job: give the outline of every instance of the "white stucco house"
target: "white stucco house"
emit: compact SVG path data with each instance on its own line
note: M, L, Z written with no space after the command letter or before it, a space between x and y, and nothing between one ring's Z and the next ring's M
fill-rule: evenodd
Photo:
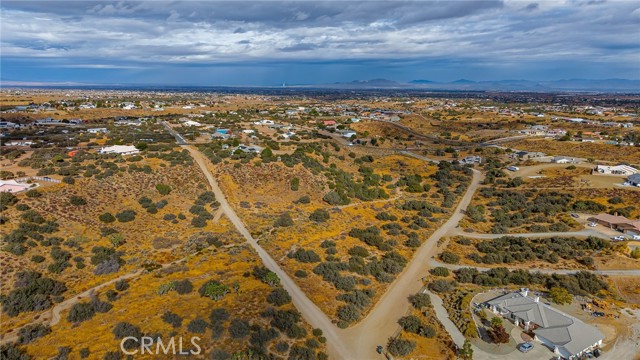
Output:
M135 146L127 145L113 145L115 146L110 146L101 148L99 152L101 154L112 154L127 155L131 155L136 154L140 152Z
M594 169L596 173L604 174L617 175L624 175L628 176L634 174L639 173L639 170L633 167L628 165L621 164L619 165L611 166L601 165L597 165L595 169Z

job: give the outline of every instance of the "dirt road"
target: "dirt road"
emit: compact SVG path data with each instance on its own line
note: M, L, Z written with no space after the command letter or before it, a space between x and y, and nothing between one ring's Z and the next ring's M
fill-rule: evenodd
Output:
M198 150L190 146L184 146L190 153L205 175L213 190L223 212L258 254L265 266L278 275L281 281L283 287L290 295L294 304L305 320L315 328L320 328L327 339L328 347L332 358L341 359L360 359L352 352L353 348L348 346L343 340L338 328L332 324L331 320L316 306L277 263L257 242L252 236L243 223L229 204L209 169L209 160L204 157Z
M437 241L450 230L455 228L464 215L461 210L466 209L481 180L481 172L474 170L471 183L449 220L433 233L420 247L404 270L390 286L382 297L370 312L368 316L355 326L344 331L343 339L351 344L354 349L355 355L354 359L376 359L382 357L374 351L377 345L386 345L388 339L398 329L397 320L405 314L409 307L408 296L416 293L423 287L422 278L427 272L429 259L435 254Z

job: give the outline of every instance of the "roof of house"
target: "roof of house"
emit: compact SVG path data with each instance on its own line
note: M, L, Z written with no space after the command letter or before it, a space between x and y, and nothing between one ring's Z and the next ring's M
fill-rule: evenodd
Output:
M531 322L539 326L534 333L554 343L559 349L561 353L572 355L576 355L604 338L604 336L598 329L583 322L575 318L565 314L520 292L512 292L487 301L486 304L499 307L507 310L522 320Z
M596 220L612 224L628 223L630 220L623 216L612 215L610 214L602 213L592 217L592 218Z

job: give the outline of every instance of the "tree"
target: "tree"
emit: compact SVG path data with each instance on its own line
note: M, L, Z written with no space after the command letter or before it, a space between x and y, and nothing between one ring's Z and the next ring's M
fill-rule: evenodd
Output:
M415 348L416 344L412 341L399 338L390 338L387 346L387 350L394 356L406 356L410 354Z
M275 227L288 227L293 225L294 223L291 217L288 212L285 212L278 218L274 224Z
M424 307L430 306L431 304L430 296L427 294L421 293L420 293L413 295L409 296L409 300L413 307L419 310L423 308Z
M420 319L416 316L412 315L408 315L403 317L398 320L398 323L405 331L413 333L418 333L422 326L422 323Z
M460 351L460 356L462 360L472 360L473 356L473 351L472 346L469 340L465 339L464 345Z
M503 321L501 317L496 316L492 318L491 317L490 323L492 327L502 326L503 325Z
M287 304L291 302L291 298L287 291L285 289L281 288L275 288L267 297L267 301L271 304L272 304L276 306L281 306Z
M488 334L492 342L499 344L504 343L508 343L510 338L510 336L502 325L497 325L499 326L493 326L488 330Z
M219 300L226 295L229 291L228 287L214 280L210 280L203 285L200 289L199 292L202 297L208 297L214 300Z
M167 195L171 192L171 188L169 185L160 183L155 186L156 190L162 195Z
M310 220L316 222L320 223L321 222L325 222L329 220L330 216L329 212L323 209L316 209L309 217Z
M298 177L294 177L291 181L291 185L290 186L292 191L297 191L299 190L300 180Z
M552 301L560 305L566 304L570 304L572 302L573 298L566 288L554 287L550 289L550 297Z
M266 147L261 153L261 158L267 160L265 159L269 159L273 157L273 153L272 150L268 147Z
M634 247L636 248L632 250L630 254L631 257L635 259L640 259L640 247Z
M111 223L115 221L116 220L115 218L111 213L107 212L105 213L104 213L99 216L99 220L105 223Z

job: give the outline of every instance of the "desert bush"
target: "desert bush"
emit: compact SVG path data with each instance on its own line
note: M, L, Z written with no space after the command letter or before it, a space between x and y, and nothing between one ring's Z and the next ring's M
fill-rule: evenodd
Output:
M432 275L438 276L445 277L449 276L449 271L447 268L441 267L438 267L431 269L430 272Z
M162 195L168 195L171 191L172 190L170 186L169 185L160 183L155 186L156 190Z
M440 254L440 258L444 263L451 264L455 264L459 263L460 259L461 258L457 255L453 253L448 251L445 251Z
M70 205L71 204L75 206L79 206L86 205L87 203L85 199L83 197L74 195L69 198Z
M394 356L406 356L410 354L415 348L416 344L412 341L400 338L391 338L387 345L387 351Z
M425 307L431 306L431 300L429 295L424 293L419 293L409 296L409 301L413 307L419 310Z
M104 213L99 216L99 220L105 223L111 223L115 221L116 220L114 216L110 213L106 212L107 213Z
M325 222L330 219L330 215L329 212L323 209L317 209L310 215L309 219L312 221L320 223L321 222Z
M52 332L49 326L38 323L34 324L29 324L19 329L18 333L18 337L17 344L27 344L43 336L45 336Z
M204 319L200 318L197 318L193 320L187 325L187 330L193 333L197 333L201 334L205 332L209 325Z
M176 292L181 295L189 293L193 290L193 286L190 280L186 279L178 281L176 281L174 287Z
M287 291L285 289L281 288L275 288L267 297L267 302L276 306L281 306L287 304L291 302L291 298Z
M429 288L433 291L440 293L452 291L456 286L456 285L455 281L446 280L438 279L440 280L436 280L432 281L429 285Z
M202 297L208 297L214 300L219 300L225 296L230 290L226 285L222 284L217 281L213 280L209 280L200 288L199 292Z
M250 329L250 325L248 321L241 319L233 319L229 326L229 333L233 339L240 339L245 337L249 335Z
M136 212L133 210L123 210L115 215L115 218L120 222L130 222L134 220L135 220Z
M288 212L284 212L286 213L281 214L275 222L274 225L276 227L288 227L293 225L294 223L291 217Z
M124 291L128 289L129 288L129 284L126 279L122 279L115 282L115 289L118 291Z
M85 321L91 319L95 314L95 309L91 303L75 303L71 309L66 319L70 322L77 323Z

